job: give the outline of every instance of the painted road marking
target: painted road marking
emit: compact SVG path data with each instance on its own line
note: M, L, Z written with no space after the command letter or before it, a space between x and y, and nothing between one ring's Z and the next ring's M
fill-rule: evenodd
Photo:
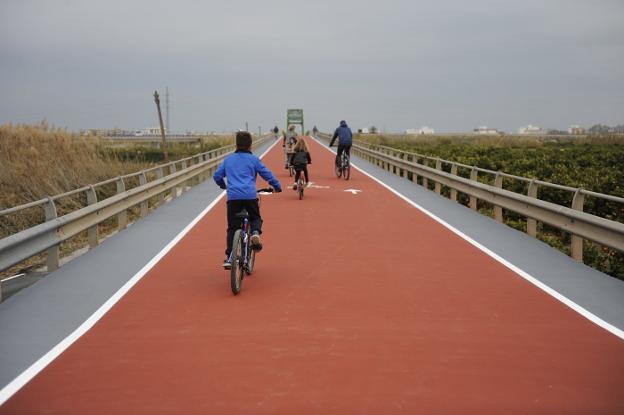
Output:
M350 192L355 195L359 194L358 193L358 192L362 192L362 190L356 189L347 189L343 191L346 192Z
M316 185L315 182L309 182L307 186L309 188L327 189L331 187L330 186Z

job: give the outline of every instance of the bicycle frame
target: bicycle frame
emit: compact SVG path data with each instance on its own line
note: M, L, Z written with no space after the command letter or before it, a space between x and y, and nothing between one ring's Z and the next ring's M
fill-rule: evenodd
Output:
M248 264L249 242L250 237L249 226L250 226L248 218L244 218L242 226L242 240L243 268L247 268Z

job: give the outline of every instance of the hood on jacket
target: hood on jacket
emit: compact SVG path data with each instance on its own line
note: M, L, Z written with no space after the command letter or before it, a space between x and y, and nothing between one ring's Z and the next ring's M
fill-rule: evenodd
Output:
M340 122L340 127L347 127L347 125L346 121L342 120Z

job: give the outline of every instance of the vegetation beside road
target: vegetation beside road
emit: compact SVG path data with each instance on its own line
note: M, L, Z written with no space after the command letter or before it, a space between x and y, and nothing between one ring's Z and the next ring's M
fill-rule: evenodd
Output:
M82 137L57 128L50 128L45 121L35 125L0 125L0 211L9 208L63 193L112 178L139 171L163 162L162 151L148 144L137 145L126 142L121 143L98 137ZM0 217L0 239L43 222L45 218L42 207L35 207L13 214ZM216 136L200 140L196 143L186 144L176 144L168 146L170 159L174 160L233 143L232 136ZM85 205L85 195L81 193L58 200L56 206L59 216ZM80 235L61 246L62 255L86 244L86 235ZM111 222L100 225L100 233L107 234L115 230L115 223ZM28 262L27 267L42 264L43 255ZM108 197L115 191L112 187L106 195L106 188L98 197ZM11 272L20 271L24 267L11 270L0 275L5 276ZM130 210L130 220L139 214Z
M355 137L364 142L381 145L486 169L573 187L579 187L596 192L624 197L624 137L617 135L589 136L582 138L567 137L553 138L507 136L451 136L447 137L363 135ZM585 240L584 249L584 262L592 267L624 280L624 254L598 245ZM606 201L586 196L585 211L615 221L624 222L624 204ZM550 226L539 223L538 228L538 238L564 252L569 253L570 235ZM540 199L570 207L573 194L564 191L540 187L538 194ZM526 219L512 212L505 212L505 223L519 230L526 231ZM504 179L504 189L526 194L527 185L523 182ZM482 213L493 216L493 207L481 202L478 207ZM480 181L492 183L494 178L480 175ZM466 206L469 200L464 194L457 199ZM466 178L468 171L460 172Z

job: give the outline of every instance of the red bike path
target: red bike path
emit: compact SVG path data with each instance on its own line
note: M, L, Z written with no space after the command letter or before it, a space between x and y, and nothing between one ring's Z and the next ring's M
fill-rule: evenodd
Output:
M316 187L307 188L303 202L293 190L261 197L261 210L264 220L263 251L258 255L255 273L244 280L242 294L233 297L229 285L229 274L222 270L225 230L225 199L221 201L92 328L0 407L0 414L225 413L425 413L430 414L539 413L624 414L624 342L539 289L354 168L349 182L336 178L332 171L333 155L308 138L313 161L309 172ZM291 183L283 164L282 148L276 145L263 160L285 186Z

